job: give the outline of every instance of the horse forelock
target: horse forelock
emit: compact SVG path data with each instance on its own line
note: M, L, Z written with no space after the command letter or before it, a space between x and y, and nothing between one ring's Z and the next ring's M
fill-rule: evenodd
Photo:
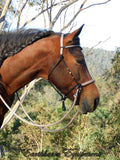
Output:
M51 35L56 34L52 31L41 30L35 29L30 29L26 30L19 30L12 32L4 32L6 31L0 32L0 66L1 66L4 60L8 57L12 56L16 54L29 45L35 42L40 39L48 37Z

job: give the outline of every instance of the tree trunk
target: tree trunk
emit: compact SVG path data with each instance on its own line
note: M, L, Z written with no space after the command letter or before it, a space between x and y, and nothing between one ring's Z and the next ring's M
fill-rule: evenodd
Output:
M3 150L2 145L0 145L0 158L2 158Z
M0 17L0 23L1 21L0 26L0 31L2 29L5 19L6 14L8 9L11 2L11 0L6 0L6 2L4 6L3 10Z

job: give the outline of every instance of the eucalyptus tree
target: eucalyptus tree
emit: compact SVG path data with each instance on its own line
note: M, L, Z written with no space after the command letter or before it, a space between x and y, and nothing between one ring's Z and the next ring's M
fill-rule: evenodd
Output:
M58 30L62 31L66 29L67 31L74 27L76 23L76 19L81 12L87 9L97 5L102 5L107 3L111 1L112 0L105 0L102 2L99 0L95 3L93 3L89 0L80 0L82 1L76 0L31 0L22 0L18 1L14 0L5 0L7 1L2 0L0 3L3 2L4 7L1 13L1 17L2 19L3 15L6 15L7 11L12 13L12 16L9 18L14 20L9 22L10 23L14 23L12 22L16 20L17 26L16 24L16 29L23 28L25 27L32 22L33 22L38 18L42 21L42 25L40 21L40 26L38 27L46 28L52 30L57 26L57 27L60 26ZM9 17L10 15L8 14L7 16ZM2 26L4 25L2 24L1 24Z

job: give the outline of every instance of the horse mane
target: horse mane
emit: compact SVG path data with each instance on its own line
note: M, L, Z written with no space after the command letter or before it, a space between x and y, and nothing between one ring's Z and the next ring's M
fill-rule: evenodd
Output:
M54 33L56 32L43 30L33 29L29 29L27 30L20 30L8 32L2 31L0 33L0 66L1 66L4 60L8 57L12 56L16 54L29 45L35 42L40 39L50 36L57 33Z

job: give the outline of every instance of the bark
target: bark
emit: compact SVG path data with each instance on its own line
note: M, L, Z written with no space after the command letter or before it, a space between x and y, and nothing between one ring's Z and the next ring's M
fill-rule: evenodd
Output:
M0 17L0 31L2 29L5 19L9 6L10 5L12 0L6 0L6 2Z

